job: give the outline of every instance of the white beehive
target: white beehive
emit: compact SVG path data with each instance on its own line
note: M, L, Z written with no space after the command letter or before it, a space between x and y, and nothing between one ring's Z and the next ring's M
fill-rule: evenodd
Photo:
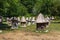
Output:
M35 17L32 17L32 24L35 24Z
M24 16L21 18L21 22L26 22L26 20Z
M49 22L50 20L50 18L48 16L45 18L46 22Z
M18 17L18 21L20 21L20 17Z
M27 18L26 16L26 20L29 20L28 16Z
M47 16L45 19L47 23L46 27L48 28L50 24L50 18Z
M21 18L21 27L26 27L26 20L24 16Z
M29 17L28 22L28 26L32 25L31 24L31 17Z
M18 25L20 25L20 17L18 17Z

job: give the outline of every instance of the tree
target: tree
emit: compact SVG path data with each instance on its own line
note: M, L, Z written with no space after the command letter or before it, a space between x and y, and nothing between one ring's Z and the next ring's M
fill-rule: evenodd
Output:
M44 14L45 15L56 16L60 16L60 0L0 0L0 15L3 16L10 16L8 17L15 16L31 16L35 15L35 16L39 14L40 12Z
M21 4L19 0L4 0L0 2L1 6L0 7L0 15L3 16L7 17L8 15L8 17L15 16L22 16L27 14L28 12L26 7L23 7L25 6Z
M32 9L34 6L36 2L36 0L21 0L21 3L29 10L26 10L30 13L32 13Z

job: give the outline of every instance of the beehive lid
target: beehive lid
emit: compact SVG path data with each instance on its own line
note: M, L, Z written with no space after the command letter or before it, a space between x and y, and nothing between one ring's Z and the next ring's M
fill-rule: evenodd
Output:
M31 17L30 16L28 20L31 21Z
M26 22L26 20L24 16L21 18L21 22Z
M26 17L26 20L28 20L28 17Z
M36 23L45 23L46 22L44 17L42 13L40 13L37 18L36 21Z
M35 17L32 17L32 21L35 21Z
M45 18L46 22L49 22L50 18L48 16Z
M52 19L56 19L53 17L52 15Z
M18 21L20 21L20 17L18 17Z

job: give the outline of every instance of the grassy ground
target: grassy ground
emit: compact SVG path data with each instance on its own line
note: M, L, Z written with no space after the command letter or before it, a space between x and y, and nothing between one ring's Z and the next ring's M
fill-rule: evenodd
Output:
M36 25L27 26L26 28L23 28L19 26L19 29L16 30L15 28L15 30L7 29L7 26L5 22L4 22L3 26L4 25L3 27L5 28L1 34L0 35L0 40L21 40L19 39L24 40L60 40L60 22L59 24L60 20L59 21L57 20L53 20L55 21L51 22L50 26L46 29L50 31L46 33L42 32L36 32ZM56 22L57 21L59 22Z
M53 30L60 31L60 23L51 23L48 29Z
M49 26L46 30L52 31L56 30L54 31L60 31L60 20L55 20L51 22ZM30 32L36 32L36 25L32 25L28 26L24 28L23 28L19 26L19 28L17 30ZM4 23L2 27L0 27L1 30L1 28L5 30L2 31L4 32L8 31L7 32L11 31L15 31L10 29L10 27L5 23L7 22L2 22ZM7 27L8 27L8 28L7 29Z

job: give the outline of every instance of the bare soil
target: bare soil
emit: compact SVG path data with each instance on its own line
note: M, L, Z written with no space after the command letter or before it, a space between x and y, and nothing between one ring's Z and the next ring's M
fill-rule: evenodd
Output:
M16 31L14 32L10 32L2 34L0 34L0 40L60 40L60 32L54 31L48 32L50 33L44 33L46 34L42 33L44 34L40 33L30 32L28 32Z

